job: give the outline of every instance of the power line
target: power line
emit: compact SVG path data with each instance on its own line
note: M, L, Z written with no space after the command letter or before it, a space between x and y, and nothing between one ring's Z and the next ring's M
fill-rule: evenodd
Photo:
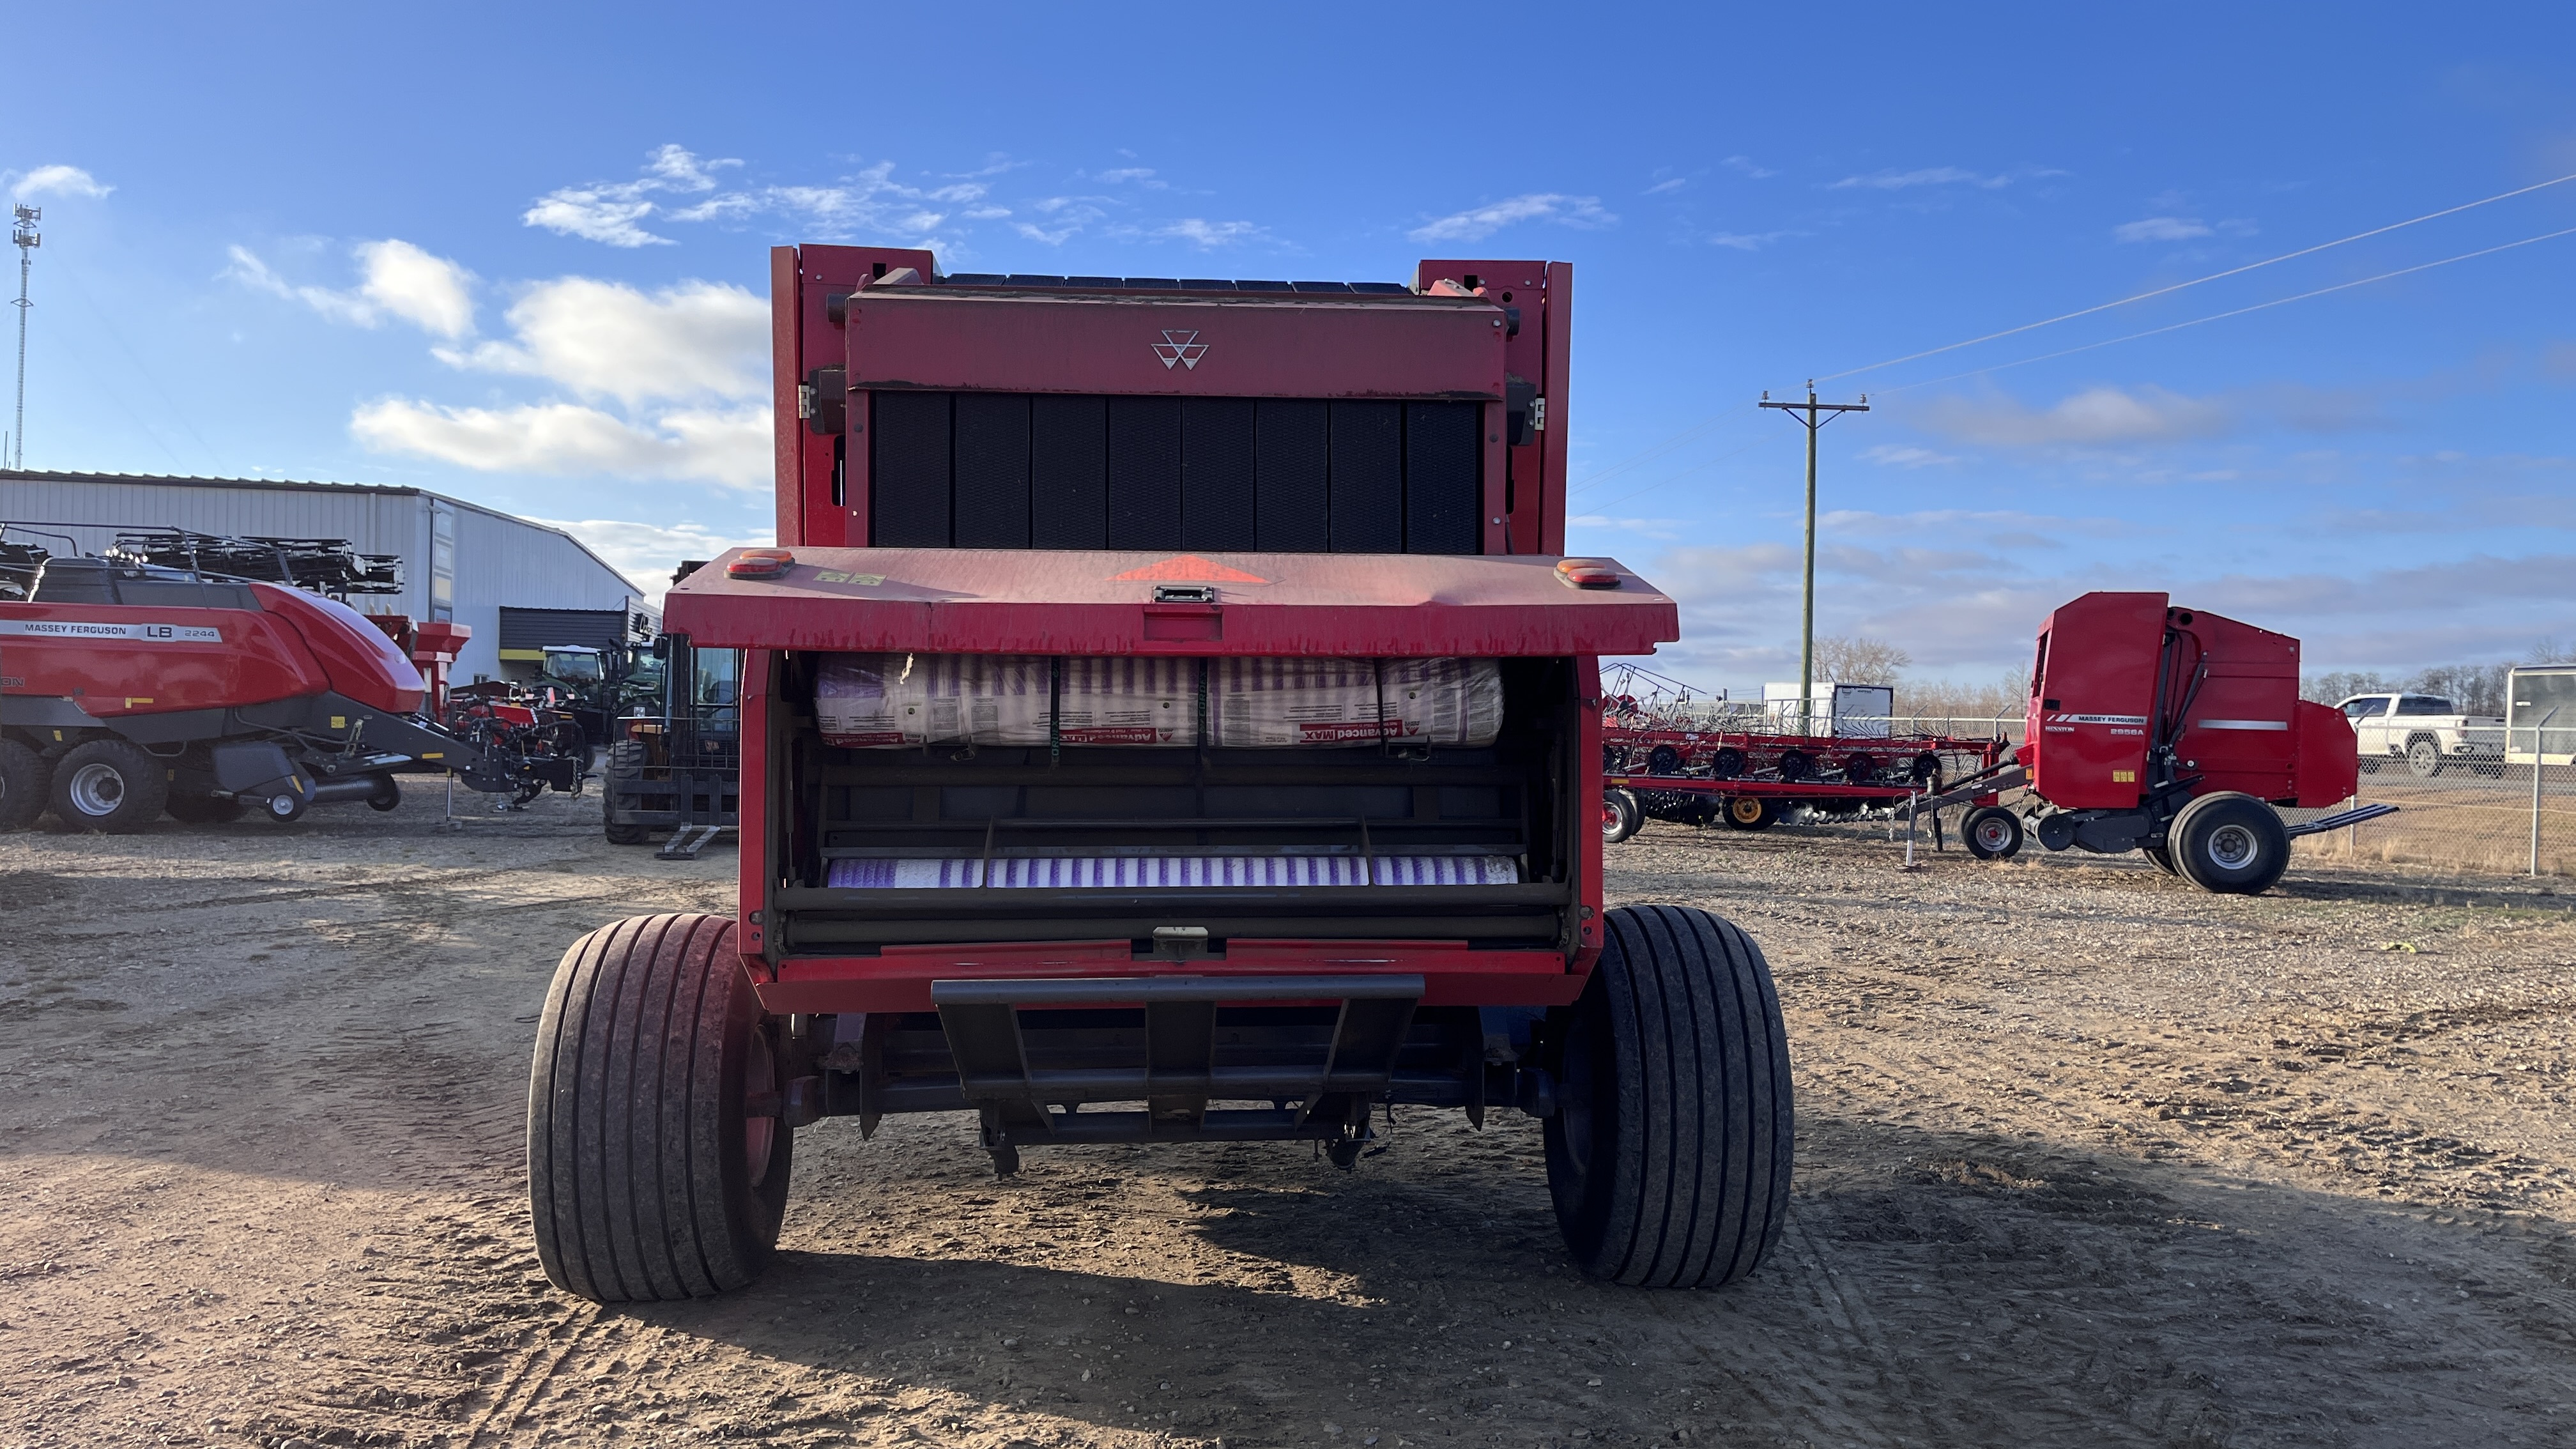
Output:
M2556 178L2252 263L2042 320L1815 379L1830 381L1953 351L2158 297L2316 253L2575 180L2576 172Z
M1631 468L1667 454L1684 443L1727 420L1730 415L1718 414L1701 420L1683 431L1617 463L1604 466L1571 486L1568 491L1569 497Z
M2576 226L2431 262L2424 263L2215 314L2009 362L1879 390L1889 393L1914 389L2052 359L2239 316L2369 284L2576 234Z

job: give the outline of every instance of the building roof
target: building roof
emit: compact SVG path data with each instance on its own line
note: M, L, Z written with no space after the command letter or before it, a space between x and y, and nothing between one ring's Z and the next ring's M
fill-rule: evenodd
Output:
M230 490L252 489L312 492L343 495L362 494L423 497L561 537L626 586L638 599L646 596L622 572L597 555L584 542L560 528L432 490L408 486L319 482L256 478L216 478L192 476L0 469L0 482L17 481L53 483L161 486ZM23 520L31 524L45 520Z

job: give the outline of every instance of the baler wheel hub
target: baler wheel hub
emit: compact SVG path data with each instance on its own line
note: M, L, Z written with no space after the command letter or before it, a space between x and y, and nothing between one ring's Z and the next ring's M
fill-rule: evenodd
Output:
M105 816L113 813L125 799L126 783L121 772L104 763L91 763L72 772L65 788L85 815Z
M2213 831L2207 842L2206 849L2211 861L2222 869L2231 870L2242 868L2259 852L2259 845L2252 832L2244 826L2231 824Z

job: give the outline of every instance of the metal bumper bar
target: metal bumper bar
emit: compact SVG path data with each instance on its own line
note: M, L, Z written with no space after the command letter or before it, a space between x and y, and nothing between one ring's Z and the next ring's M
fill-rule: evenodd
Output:
M987 1148L1058 1141L1337 1136L1364 1125L1368 1106L1385 1095L1425 984L1423 976L1350 974L1211 978L1157 977L934 981L932 995L966 1104L982 1112ZM1320 1059L1298 1064L1228 1065L1218 1061L1219 1009L1222 1004L1338 1002L1333 1029ZM1033 1063L1023 1009L1072 1009L1138 1005L1144 1010L1143 1060L1133 1065L1052 1067ZM1210 1101L1265 1098L1279 1104L1271 1112L1210 1112ZM1141 1100L1143 1113L1080 1114L1080 1103Z

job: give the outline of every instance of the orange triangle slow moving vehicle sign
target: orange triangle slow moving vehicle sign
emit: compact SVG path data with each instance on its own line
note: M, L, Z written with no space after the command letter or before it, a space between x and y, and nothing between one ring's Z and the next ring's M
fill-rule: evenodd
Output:
M1113 575L1111 581L1206 582L1265 584L1271 580L1192 554L1183 554Z

